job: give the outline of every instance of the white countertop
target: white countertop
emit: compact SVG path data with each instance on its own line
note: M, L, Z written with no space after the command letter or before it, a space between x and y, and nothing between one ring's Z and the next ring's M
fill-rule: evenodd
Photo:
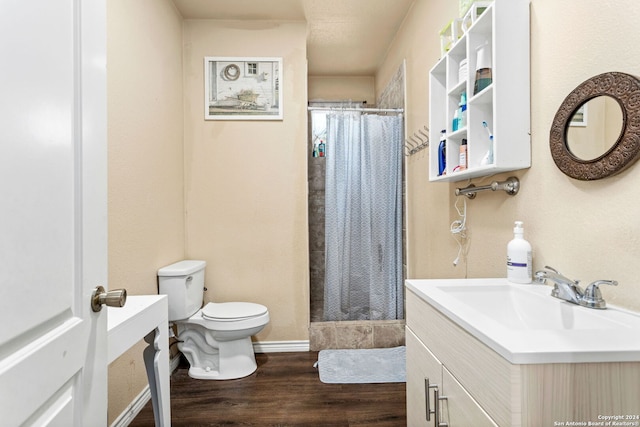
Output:
M161 327L168 330L168 300L166 295L136 295L128 296L124 307L108 307L107 325L108 333L108 363L110 363L156 328Z
M411 279L406 281L406 287L468 332L512 363L517 364L610 362L640 361L640 314L612 306L602 310L586 308L550 296L552 286L536 284L513 284L502 278L488 279Z

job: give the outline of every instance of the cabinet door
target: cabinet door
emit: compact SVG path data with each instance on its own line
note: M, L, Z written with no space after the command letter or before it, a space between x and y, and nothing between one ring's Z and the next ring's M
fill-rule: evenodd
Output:
M472 397L466 391L462 386L444 366L442 369L442 394L446 396L446 401L442 403L442 412L441 421L447 421L450 427L462 427L466 426L483 427L498 427Z
M428 426L430 427L435 426L435 418L434 414L429 414L429 409L434 411L436 403L434 399L433 389L427 390L427 383L434 386L440 386L442 382L442 366L436 358L414 334L408 327L406 333L406 367L407 377L406 388L407 410L407 423L408 427Z

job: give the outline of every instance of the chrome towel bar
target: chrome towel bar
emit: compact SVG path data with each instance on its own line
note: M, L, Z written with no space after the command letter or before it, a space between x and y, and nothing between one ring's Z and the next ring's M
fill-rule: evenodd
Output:
M517 177L510 177L501 182L495 181L488 185L476 187L473 183L464 188L456 188L455 193L456 196L464 195L471 199L475 198L477 192L489 190L496 191L500 190L504 191L509 195L513 196L517 194L520 188L520 183Z

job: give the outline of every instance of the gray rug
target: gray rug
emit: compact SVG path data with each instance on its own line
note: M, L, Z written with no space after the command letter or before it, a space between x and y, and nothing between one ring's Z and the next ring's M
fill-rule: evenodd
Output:
M336 383L340 384L351 383L377 383L406 382L406 354L404 345L399 347L378 349L356 349L320 350L317 364L320 380L324 383Z

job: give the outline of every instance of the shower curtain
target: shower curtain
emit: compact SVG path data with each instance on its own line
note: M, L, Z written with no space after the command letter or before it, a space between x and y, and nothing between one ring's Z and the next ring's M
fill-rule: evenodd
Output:
M355 320L386 320L403 319L402 241L402 115L383 116L366 114L358 112L329 113L327 120L325 200L325 272L324 321Z

